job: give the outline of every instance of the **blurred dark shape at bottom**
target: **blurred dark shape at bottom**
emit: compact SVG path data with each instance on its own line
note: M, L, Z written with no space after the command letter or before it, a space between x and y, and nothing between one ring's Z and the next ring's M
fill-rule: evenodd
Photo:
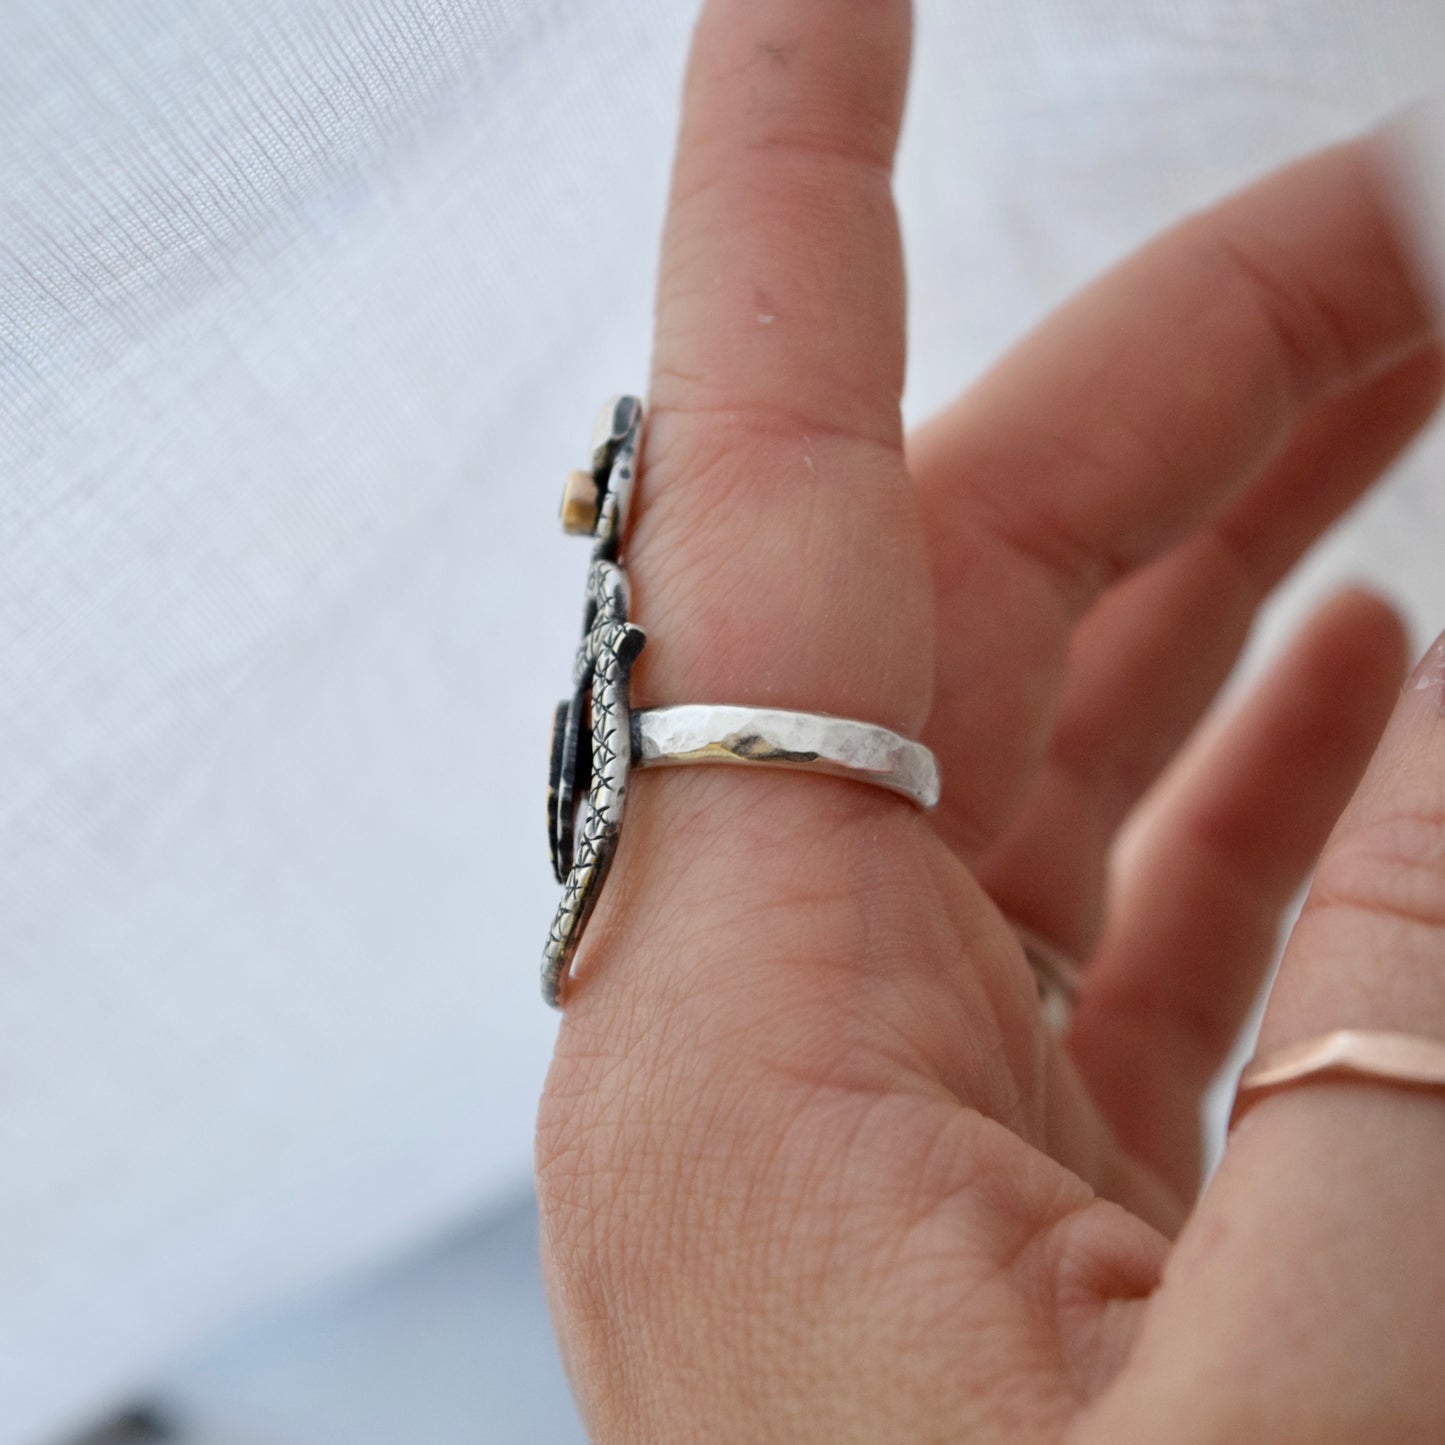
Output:
M174 1430L164 1417L147 1408L142 1407L130 1411L98 1429L75 1440L73 1445L151 1445L155 1442L175 1440Z

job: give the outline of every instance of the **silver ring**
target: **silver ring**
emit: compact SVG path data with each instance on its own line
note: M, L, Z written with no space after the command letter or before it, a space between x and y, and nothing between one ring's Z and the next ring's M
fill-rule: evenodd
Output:
M1081 972L1077 963L1060 948L1013 918L1005 918L1016 934L1035 979L1042 1015L1046 1026L1057 1036L1067 1032L1081 985Z
M563 492L563 530L595 538L585 597L583 634L575 662L573 696L559 704L555 715L548 797L548 826L554 873L564 890L543 952L543 997L555 1008L563 1003L570 966L617 849L630 769L710 764L775 767L850 779L893 791L924 810L936 806L941 791L938 764L930 750L881 726L827 715L756 707L692 704L631 711L629 685L631 668L645 643L645 634L629 620L630 588L619 555L641 442L644 409L637 397L621 396L606 404L594 431L591 469L572 473ZM1056 1033L1065 1030L1079 985L1077 965L1057 947L1010 919L1036 980L1045 1021Z
M645 643L645 633L629 620L629 586L619 555L641 442L643 408L639 399L622 395L604 407L593 435L592 468L569 476L561 505L564 531L595 538L585 597L582 640L575 659L573 696L556 707L547 806L549 839L555 875L564 889L542 956L542 990L548 1004L562 1006L572 961L616 853L630 768L715 764L775 767L847 778L894 791L924 809L937 804L940 784L937 762L929 749L877 725L819 714L723 705L685 705L632 712L629 692L630 670Z
M762 708L715 705L679 705L634 712L631 717L631 763L639 768L702 764L766 765L866 782L900 794L922 809L933 809L939 798L941 777L932 751L883 727L822 714Z

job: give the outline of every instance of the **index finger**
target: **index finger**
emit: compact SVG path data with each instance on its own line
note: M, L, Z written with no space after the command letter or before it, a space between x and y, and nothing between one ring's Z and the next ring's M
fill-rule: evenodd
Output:
M638 619L653 638L635 674L637 690L651 701L765 704L842 714L916 734L924 719L930 679L929 594L913 500L902 465L899 405L904 366L903 272L890 180L908 70L911 13L905 0L833 0L820 4L721 0L706 7L694 40L661 264L649 428L629 557Z
M889 178L909 69L910 7L902 0L712 0L695 33L661 261L650 415L633 496L634 523L621 548L632 586L630 616L648 636L632 675L632 704L764 707L827 714L917 735L929 710L932 671L931 586L914 494L903 463L899 406L904 354L903 265ZM743 941L746 918L771 917L773 939L789 932L788 956L825 951L795 944L797 900L814 916L851 912L864 887L838 864L844 820L870 827L884 817L910 841L933 836L891 796L856 784L739 769L708 777L686 768L629 785L627 823L568 993L572 1040L595 1005L614 1033L618 1008L645 1019L693 988L700 939L756 962L767 946ZM655 962L663 932L682 935L691 968ZM803 973L796 962L766 984L775 1003ZM585 987L595 961L607 987ZM732 911L718 918L724 880ZM800 863L781 872L767 855ZM856 854L872 859L876 837Z

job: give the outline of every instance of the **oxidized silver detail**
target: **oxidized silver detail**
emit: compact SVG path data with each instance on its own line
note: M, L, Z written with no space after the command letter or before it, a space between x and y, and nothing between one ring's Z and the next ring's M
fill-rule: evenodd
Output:
M587 646L592 662L591 682L590 779L583 821L576 840L575 856L569 856L563 894L544 950L543 995L551 1005L560 1007L567 971L615 854L625 799L630 757L628 691L630 669L645 642L642 630L624 620L604 620L589 632Z
M633 765L640 768L697 764L761 764L858 780L899 793L921 808L930 809L938 802L940 787L938 765L930 750L887 729L859 721L786 710L718 705L680 705L646 710L632 714Z
M628 620L630 600L626 575L617 561L640 445L644 409L636 397L616 397L603 409L594 432L591 479L597 490L594 552L586 589L582 639L574 663L574 697L558 706L555 720L548 797L548 828L554 871L564 890L543 952L542 992L550 1005L560 1008L571 962L614 855L622 817L631 752L629 681L631 668L645 641L645 634Z
M628 514L640 447L643 419L643 407L640 399L626 394L612 399L600 412L594 426L592 445L591 472L598 491L598 514L593 533L597 540L594 556L616 561Z

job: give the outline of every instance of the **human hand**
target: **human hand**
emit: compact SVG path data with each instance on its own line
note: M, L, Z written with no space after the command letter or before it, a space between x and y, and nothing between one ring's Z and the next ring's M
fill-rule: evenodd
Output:
M1229 723L1186 745L1270 587L1415 433L1435 404L1443 378L1424 301L1406 271L1367 143L1308 159L1178 228L1084 292L904 448L898 406L903 374L903 277L888 177L907 72L908 10L900 0L711 0L695 42L664 251L649 426L628 554L637 618L650 632L633 690L645 702L731 702L835 712L924 737L940 756L946 795L931 819L875 788L788 773L684 769L635 779L619 854L579 962L539 1120L538 1175L552 1305L584 1416L598 1440L1233 1442L1439 1441L1445 1414L1438 1190L1445 1102L1399 1089L1322 1082L1260 1101L1199 1199L1199 1096L1225 1055L1270 958L1279 918L1357 783L1398 693L1406 644L1385 604L1353 591L1327 605ZM1445 1034L1445 649L1408 690L1321 863L1264 1023L1267 1044L1347 1025ZM1089 961L1067 1042L1041 1028L1034 983L1002 910ZM1130 845L1105 878L1112 841L1153 784Z

